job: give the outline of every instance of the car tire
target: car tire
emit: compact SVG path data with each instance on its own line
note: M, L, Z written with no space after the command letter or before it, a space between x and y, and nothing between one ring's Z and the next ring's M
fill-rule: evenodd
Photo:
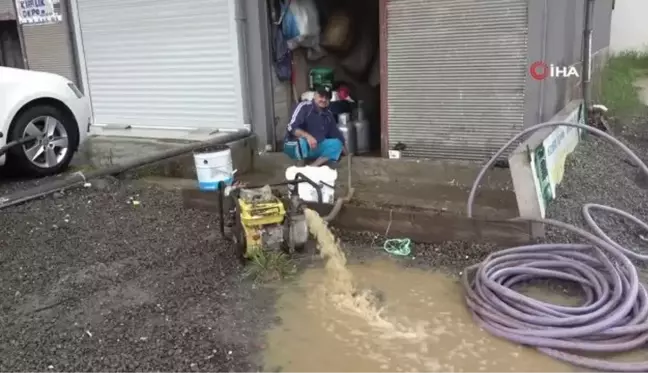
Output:
M32 107L19 114L13 124L10 132L9 141L15 141L40 132L41 138L10 149L7 155L7 166L17 174L33 177L42 177L54 175L63 172L68 168L78 144L78 129L74 119L60 110L52 106L45 105Z

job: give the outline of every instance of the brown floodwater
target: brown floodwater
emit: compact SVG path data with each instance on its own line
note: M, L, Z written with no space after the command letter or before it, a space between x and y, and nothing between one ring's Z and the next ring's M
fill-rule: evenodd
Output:
M368 264L347 266L359 287L378 289L383 299L381 307L374 310L353 306L353 301L334 296L327 288L328 278L326 269L308 269L296 283L285 288L278 301L278 313L283 323L267 333L264 358L266 370L301 371L391 371L500 372L504 371L557 372L573 371L573 367L544 356L533 349L514 344L491 336L474 323L465 305L460 284L444 274L404 268L400 265L389 261L376 261ZM545 299L554 297L543 293Z
M322 255L326 261L325 267L306 270L297 281L283 288L277 306L277 311L282 323L267 332L264 354L265 369L288 371L391 371L500 372L504 371L557 372L574 371L573 367L540 354L536 350L511 343L491 336L475 324L464 303L462 289L457 280L442 273L404 267L390 260L380 260L358 265L347 265L345 256L338 246L334 237L315 213L308 213L309 228L318 240ZM535 289L529 289L536 297L570 304L574 299L563 294Z

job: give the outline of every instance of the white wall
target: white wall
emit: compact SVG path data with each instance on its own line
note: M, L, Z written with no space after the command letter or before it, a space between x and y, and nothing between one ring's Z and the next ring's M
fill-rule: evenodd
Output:
M615 53L627 50L648 50L648 0L616 0L612 16L610 50Z

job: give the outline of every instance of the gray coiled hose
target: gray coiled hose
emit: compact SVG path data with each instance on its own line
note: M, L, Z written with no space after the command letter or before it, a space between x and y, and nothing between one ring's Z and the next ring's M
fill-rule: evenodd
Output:
M648 262L648 256L635 253L612 240L594 221L590 212L597 210L622 216L648 231L648 224L626 212L612 207L596 204L586 204L581 211L591 232L566 223L550 219L515 219L547 224L575 233L584 238L585 244L552 243L548 244L533 244L506 249L491 254L484 261L465 270L462 279L467 304L478 324L493 335L521 344L535 347L544 354L586 368L606 371L637 372L648 372L648 362L615 362L577 355L580 353L603 353L628 351L643 345L648 341L648 294L644 285L640 282L636 268L629 258ZM513 285L534 278L569 280L579 284L585 292L585 303L574 307L556 305L534 299L512 290ZM497 152L481 170L473 184L467 203L467 215L471 217L476 191L484 175L502 153L523 136L546 127L569 126L592 132L620 147L648 177L648 167L628 147L607 133L585 125L562 122L548 122L529 127L513 138Z

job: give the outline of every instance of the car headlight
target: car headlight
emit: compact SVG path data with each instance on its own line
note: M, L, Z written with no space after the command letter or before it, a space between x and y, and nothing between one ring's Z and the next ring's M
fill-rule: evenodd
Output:
M78 98L80 98L84 97L84 96L83 92L80 91L74 83L70 82L69 81L68 86L74 93Z

